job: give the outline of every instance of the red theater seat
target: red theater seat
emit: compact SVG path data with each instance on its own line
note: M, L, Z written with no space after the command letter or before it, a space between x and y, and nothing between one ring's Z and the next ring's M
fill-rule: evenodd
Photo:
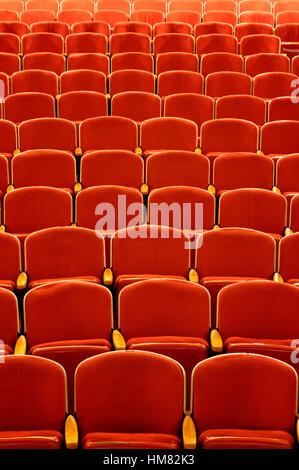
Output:
M194 54L183 52L169 52L167 53L163 53L158 55L156 59L156 74L158 75L163 72L170 71L175 71L182 70L194 72L198 72L199 68L199 61L198 57Z
M19 22L20 21L15 22L11 21L5 22L7 21L0 21L0 32L3 33L8 33L17 35L20 39L24 34L29 34L29 27L27 24Z
M0 273L0 287L5 289L14 290L18 286L19 288L19 282L17 283L18 278L21 271L21 252L20 243L17 237L13 235L4 232L0 232L0 252L1 256Z
M106 116L108 113L107 97L103 94L91 91L74 91L66 93L59 96L57 100L57 117L70 120L77 124L86 119L99 116Z
M4 102L5 118L17 124L26 120L45 117L55 117L55 101L53 96L43 93L24 92L26 93L17 93L6 97Z
M31 24L30 28L30 32L33 33L39 33L41 32L58 34L62 36L64 39L70 34L70 28L68 24L66 23L61 22L57 21L43 21Z
M157 87L157 91L159 95L163 99L167 96L175 94L184 93L194 93L203 94L204 83L204 79L202 75L197 72L194 72L182 70L170 70L172 71L163 72L158 76Z
M150 38L148 35L139 33L131 32L112 34L110 38L110 53L112 57L115 53L135 52L140 52L150 54L151 48Z
M289 225L292 231L295 232L299 232L299 199L298 195L296 195L291 199L290 206L290 210Z
M245 11L239 14L239 23L258 23L267 24L273 27L275 23L275 19L274 15L270 12L262 11Z
M210 0L205 3L205 12L214 11L226 11L233 12L237 13L237 5L235 1L233 0Z
M26 3L26 10L32 10L44 8L53 11L56 15L59 9L59 2L56 0L27 0Z
M108 75L110 70L110 65L108 56L103 54L91 53L82 53L80 54L72 54L68 56L67 63L67 67L68 71L72 70L89 69L100 72L105 73L103 74Z
M105 54L107 51L107 39L105 35L100 33L90 32L81 32L79 33L71 34L67 36L65 43L66 53L68 55L75 53L90 53Z
M71 10L63 10L59 11L57 15L57 19L59 22L63 22L67 24L71 27L74 24L79 22L83 22L92 21L92 13L86 10L79 9L75 9ZM99 19L97 16L97 20Z
M10 160L14 153L17 148L17 136L16 127L14 123L1 119L0 122L0 153Z
M23 70L29 70L31 69L48 71L56 73L57 75L61 75L66 69L64 56L61 54L52 53L48 52L42 52L36 53L26 54L23 59Z
M194 48L195 42L194 37L188 34L176 33L166 33L164 34L160 34L154 37L153 42L153 51L155 56L162 53L171 52L181 52L194 53Z
M56 97L58 90L58 79L57 75L53 72L42 70L24 70L15 73L12 75L11 84L11 92L14 93L32 92L45 93Z
M0 52L4 52L18 55L20 52L20 39L16 34L4 32L0 32Z
M6 192L7 188L9 184L10 177L9 172L9 168L7 159L4 155L0 155L0 204L2 204L2 200Z
M288 96L282 96L272 99L269 103L269 121L290 120L299 120L299 108L292 98Z
M165 14L166 14L167 8L166 2L163 0L135 0L133 4L133 7L134 11L140 10L144 10L148 9L152 10L161 11Z
M216 11L209 11L204 14L203 18L203 22L221 22L229 24L233 26L233 27L237 24L238 20L237 14L233 12L227 11L218 10Z
M0 10L0 19L1 21L10 22L15 22L19 21L19 15L16 11L12 10Z
M17 13L21 13L24 9L24 3L20 0L1 0L0 3L0 9L10 9L16 11Z
M297 176L299 169L299 154L294 154L290 155L286 155L282 158L278 159L276 166L276 185L279 189L282 194L286 197L288 201L297 193L299 193L299 184Z
M240 23L235 26L235 35L239 43L244 36L261 34L264 35L272 35L273 33L273 28L270 24L249 22L251 23Z
M245 95L239 94L241 95L232 95L224 96L218 99L216 103L216 115L217 119L222 118L230 118L241 119L253 122L257 125L261 126L265 123L266 119L266 102L261 98L255 96Z
M299 121L286 120L284 121L278 121L266 123L261 130L261 135L260 140L261 144L261 149L265 155L274 156L280 156L295 153L298 151L299 134Z
M89 32L92 33L98 33L102 34L106 36L107 40L109 40L110 34L110 28L109 24L104 21L81 21L72 25L71 30L72 34Z
M171 0L169 3L169 11L185 11L183 10L196 11L202 13L203 11L203 2L200 0Z
M10 76L14 73L20 70L20 61L19 57L15 54L8 53L4 52L0 52L0 72L4 73L9 76Z
M289 235L285 237L280 241L279 248L278 267L278 271L283 280L288 283L296 285L298 288L299 282L299 264L297 255L299 247L299 233L295 233Z
M223 52L216 52L203 55L201 58L200 70L201 74L205 77L209 74L215 72L226 71L237 72L242 73L243 69L243 60L241 56L236 54L229 53Z
M91 91L104 94L106 93L106 76L104 73L93 70L81 69L83 70L72 70L65 72L61 75L60 85L62 94L67 92L76 91Z
M270 72L281 72L288 73L290 70L290 61L288 57L284 55L280 54L268 53L260 53L247 56L245 60L245 72L249 75L253 77L259 74Z
M299 23L299 12L297 11L283 11L279 13L278 13L276 17L276 25L279 25L287 23L289 24L292 23Z
M111 60L111 71L112 73L119 70L132 69L139 70L143 70L152 73L154 72L154 60L152 55L144 53L138 52L125 52L127 53L114 54Z
M80 9L84 10L89 11L92 13L94 12L94 1L92 0L62 0L61 5L61 10Z
M119 70L114 72L110 75L109 86L109 92L111 96L119 93L131 91L137 91L151 93L155 93L155 78L154 74L143 70L127 69L125 70Z
M108 9L106 10L100 10L95 12L94 16L94 20L108 23L111 29L113 28L116 23L128 21L128 16L125 12L116 10L112 10ZM79 21L86 21L88 20L84 20L80 19ZM131 18L133 20L132 15Z
M6 289L0 288L0 302L2 314L0 320L1 337L0 353L0 357L3 364L5 360L2 356L10 355L13 354L19 333L20 333L20 324L18 306L18 302L17 298L13 293Z
M217 52L226 52L236 54L238 46L237 40L234 36L227 34L223 34L215 33L213 34L204 34L197 37L196 42L196 52L199 56L210 53Z
M134 120L138 124L147 119L159 117L161 116L161 111L162 105L160 97L153 93L128 91L128 92L119 93L113 96L111 103L111 116L122 116Z
M55 14L53 11L44 9L36 9L32 10L28 10L21 12L20 17L21 22L28 24L30 27L32 23L40 22L44 22L55 21Z
M280 54L281 46L281 41L279 37L274 35L266 34L252 34L247 36L242 37L240 41L240 54L244 56L261 53L271 53Z
M152 28L150 24L140 21L126 21L124 22L120 22L115 24L113 28L113 32L114 34L121 33L131 32L144 34L149 36L151 39L152 33Z
M293 74L281 72L269 72L267 73L263 73L255 76L253 80L253 94L267 100L278 97L285 96L289 96L292 89L293 82L297 80L297 76Z
M240 13L244 12L245 11L259 11L272 12L272 5L271 1L265 0L242 0L239 4L239 9Z
M206 78L206 94L211 97L216 98L228 95L251 95L252 81L250 76L239 72L222 71L218 72L210 73Z
M170 11L167 15L166 21L169 22L175 22L187 24L193 27L199 23L201 22L201 13L196 11L189 10L185 9L187 10Z
M200 23L195 26L194 29L194 34L195 38L198 38L198 36L212 34L219 34L232 35L233 33L233 26L227 23L219 22L203 22L205 23Z
M101 0L97 2L96 1L96 6L97 10L109 9L114 10L123 11L127 14L130 15L131 9L131 4L129 0Z
M34 33L27 34L22 37L22 50L24 55L31 53L40 52L50 52L59 54L63 54L64 50L64 38L59 34L54 33L50 32L36 32Z

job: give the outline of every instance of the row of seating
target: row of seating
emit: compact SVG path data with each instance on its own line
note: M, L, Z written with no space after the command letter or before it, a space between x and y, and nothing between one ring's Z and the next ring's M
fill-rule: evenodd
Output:
M13 449L28 448L58 449L65 446L69 449L81 448L86 449L180 449L237 448L292 449L299 444L296 436L297 390L298 377L293 368L276 359L253 354L227 354L205 360L195 366L192 381L192 417L185 411L185 378L183 369L174 359L144 351L117 351L98 355L81 362L76 371L74 389L76 404L76 418L68 412L66 404L66 378L64 369L57 363L44 358L20 355L7 357L1 368L2 398L1 403L1 447ZM52 399L49 405L49 393Z
M34 119L22 122L18 128L10 121L0 120L0 153L10 159L14 154L28 150L41 149L52 149L68 151L78 156L90 151L119 149L133 151L147 158L150 154L164 150L179 150L196 151L205 155L212 161L219 155L223 153L242 152L256 153L259 148L265 155L276 157L298 152L299 122L290 120L269 122L263 125L260 130L254 123L245 120L225 118L207 121L202 124L200 134L200 150L198 146L198 129L195 123L187 119L172 117L153 118L143 121L140 128L140 141L141 147L138 147L138 128L136 122L130 119L116 116L102 116L81 121L77 134L76 124L70 121L58 118L44 118Z

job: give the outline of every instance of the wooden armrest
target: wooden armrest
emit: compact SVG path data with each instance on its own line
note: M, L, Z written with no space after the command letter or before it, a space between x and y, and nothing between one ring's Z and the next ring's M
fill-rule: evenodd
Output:
M201 148L196 148L195 151L195 153L202 154L202 152Z
M216 194L216 190L214 186L215 185L210 184L208 187L208 191L214 195Z
M24 355L26 354L27 344L26 339L24 335L20 335L15 345L14 351L14 355Z
M286 227L285 230L285 236L287 236L294 233L292 229L290 227Z
M110 100L111 98L111 94L107 93L106 92L105 96L107 100Z
M135 149L135 153L139 155L143 155L141 154L143 153L141 148L140 147L136 147Z
M0 232L5 232L5 227L6 226L2 225L0 227Z
M264 155L263 151L259 150L257 150L257 154L260 155Z
M81 183L77 182L76 184L75 182L74 189L74 193L77 194L82 190L82 186Z
M14 156L18 154L22 152L21 151L20 149L15 149L13 153L13 157Z
M12 185L8 185L7 190L6 188L6 193L8 193L14 190L14 186Z
M27 274L25 272L21 272L18 276L16 284L17 289L21 290L26 288L27 286Z
M196 269L191 268L189 271L188 276L188 280L192 282L198 283L199 281L198 273L197 273Z
M113 273L111 269L110 268L106 268L103 275L103 279L104 285L112 285L113 283Z
M122 334L119 330L113 330L112 337L113 345L116 351L117 350L125 350L126 348L126 343L124 338Z
M82 149L79 147L78 146L75 150L75 156L82 156Z
M273 277L273 281L283 283L284 281L281 275L281 274L278 273L274 273Z
M143 195L147 195L148 193L148 185L145 183L144 182L141 186L141 192Z
M220 226L216 224L213 226L213 230L221 229L220 228Z
M210 338L211 348L213 352L222 352L223 350L223 342L219 331L215 329L213 329L210 334Z
M197 441L195 425L193 419L189 416L185 416L183 423L183 427L182 431L183 437L183 441L184 449L196 449L196 445Z
M281 194L281 192L277 186L273 186L272 189L272 191L276 193Z
M78 429L77 423L74 417L75 416L69 415L66 420L65 425L65 440L66 448L69 449L77 449L78 447L79 442Z

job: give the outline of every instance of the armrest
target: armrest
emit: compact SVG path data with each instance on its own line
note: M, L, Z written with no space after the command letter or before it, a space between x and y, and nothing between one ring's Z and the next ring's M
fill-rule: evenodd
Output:
M143 153L141 148L140 147L136 147L135 149L135 153L139 155L143 155L141 154Z
M74 193L77 194L82 190L82 186L81 183L77 182L76 184L75 182L74 189Z
M208 187L208 191L214 195L216 194L216 190L214 186L215 185L210 184Z
M222 352L223 350L223 342L219 331L215 329L213 329L210 334L210 338L211 348L213 352Z
M113 273L111 269L110 268L106 268L103 275L103 279L104 285L112 285L113 283Z
M65 440L66 448L69 449L77 449L78 447L79 442L78 431L78 427L75 419L73 415L69 415L66 420L65 425Z
M26 354L27 344L26 339L24 335L20 335L15 345L14 351L14 355L24 355Z
M0 227L0 232L5 232L5 227L6 226L2 225Z
M196 148L195 151L195 153L202 154L202 152L201 148Z
M273 186L272 189L272 191L276 193L281 194L281 192L277 186Z
M13 153L13 157L14 156L18 154L22 152L21 151L20 149L15 149Z
M183 437L183 443L184 449L196 449L196 441L197 443L196 431L194 422L191 416L185 416L183 423L183 427L182 431Z
M281 275L281 274L278 273L274 273L273 277L273 281L283 283L284 281Z
M292 229L290 227L286 227L285 230L285 236L287 236L294 233Z
M82 156L82 149L79 147L78 146L75 150L75 156Z
M260 155L264 155L263 151L259 150L257 150L257 154Z
M13 189L14 191L14 186L12 185L8 185L7 190L6 188L6 193L8 193L12 191Z
M21 290L26 288L27 286L27 274L25 272L21 272L18 276L16 284L17 289Z
M144 182L141 186L141 192L143 195L147 195L148 193L148 185L145 183Z
M221 229L220 228L220 226L216 224L213 226L213 230Z
M112 337L113 345L116 351L117 350L125 350L126 348L126 343L124 338L122 334L119 330L113 330Z
M198 283L199 281L198 273L197 273L196 269L191 268L189 271L188 276L188 280L192 282Z
M111 94L107 93L106 92L105 96L107 100L110 100L111 98Z

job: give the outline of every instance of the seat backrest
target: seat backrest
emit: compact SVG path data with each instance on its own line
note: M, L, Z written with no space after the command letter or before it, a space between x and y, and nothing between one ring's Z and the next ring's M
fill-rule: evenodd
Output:
M82 53L80 54L71 54L68 58L67 63L67 67L68 71L79 69L89 69L100 72L105 73L103 74L108 75L110 70L110 64L108 56L100 54L94 53Z
M30 27L30 32L33 33L38 33L42 32L49 33L53 33L58 34L65 38L70 34L70 27L67 23L56 21L44 21L40 22L32 23Z
M81 21L77 23L72 24L71 31L74 35L76 33L87 32L91 32L104 34L106 36L107 40L109 40L110 34L110 29L109 24L104 21Z
M213 119L214 115L214 102L213 98L196 93L180 93L166 96L164 103L164 117L175 117L184 118L192 121L196 123L199 130L203 122Z
M212 11L228 11L237 13L237 3L233 0L209 0L209 1L205 3L205 12Z
M181 231L167 227L163 227L146 225L132 227L116 232L112 238L111 246L112 260L112 266L115 277L122 274L145 274L172 275L186 277L188 272L190 262L188 249L189 241L188 237Z
M165 15L167 10L167 5L165 1L163 0L135 0L133 4L133 7L134 11L148 9L157 10L162 11Z
M197 144L198 131L197 126L194 122L186 119L173 117L164 117L162 118L155 118L144 121L141 125L141 146L144 151L159 150L180 150L195 151Z
M184 22L183 24L180 22L176 20L172 20L168 19L168 20L169 21L165 22L156 23L153 28L153 37L160 35L158 34L173 33L192 34L192 26L189 24Z
M142 157L132 152L124 150L102 150L104 151L89 152L81 158L81 168L80 172L81 176L81 183L84 189L85 188L93 186L110 185L117 185L130 187L140 189L143 181L143 171L144 165Z
M20 70L20 60L18 56L14 54L4 52L0 52L0 68L1 72L6 74L10 76L14 73Z
M293 23L298 23L299 21L299 12L297 11L281 11L283 12L279 12L276 16L276 25L278 25L288 23L288 24Z
M74 53L94 53L105 54L107 51L107 38L104 34L92 32L80 32L78 33L73 33L67 36L65 44L66 50L67 55Z
M299 260L297 255L298 251L299 243L299 233L295 233L282 238L279 245L279 249L278 270L282 276L285 281L295 280L298 281L299 277Z
M169 3L169 11L185 11L183 10L196 11L202 13L203 9L203 2L200 0L171 0Z
M57 19L59 22L63 22L67 23L70 27L74 24L78 22L85 21L92 21L92 14L90 11L79 9L75 9L71 10L63 10L59 11L57 15Z
M58 91L58 79L57 75L53 72L48 71L44 70L25 70L16 72L12 75L11 88L11 93L37 92L49 94L56 98Z
M17 336L20 330L20 328L18 302L17 298L14 293L13 293L7 289L0 288L0 303L2 314L0 318L1 338L2 342L4 342L4 345L8 345L12 349L13 349L17 339ZM1 345L1 349L4 347ZM0 354L3 354L2 350Z
M299 199L298 195L293 196L290 203L290 217L289 224L293 231L295 232L299 232Z
M182 70L171 70L164 72L160 73L158 77L157 88L158 95L162 97L178 93L194 93L203 94L204 79L202 75L197 72Z
M162 105L161 98L155 94L146 92L138 91L131 91L119 93L113 96L111 103L111 115L121 116L140 122L150 118L161 117L161 111Z
M100 116L106 116L108 113L108 105L106 95L92 91L72 91L60 95L57 101L57 116L61 118L70 120L75 122L82 121L89 118Z
M166 336L203 337L201 338L208 340L210 317L210 297L208 291L200 285L181 280L159 279L150 279L152 280L141 281L130 285L126 287L120 292L118 313L119 317L119 326L123 334L126 339L141 337ZM181 320L184 315L184 321Z
M42 9L36 9L32 10L27 10L23 12L21 12L20 17L21 22L28 24L29 26L34 23L38 22L47 21L55 21L56 16L54 12L50 10Z
M125 21L127 22L119 22L114 25L113 30L113 34L128 32L134 32L148 35L150 38L152 35L152 28L150 24L140 21L129 21L131 22Z
M65 59L63 55L54 53L46 52L35 53L27 54L23 59L23 70L36 69L44 70L56 73L57 75L61 75L65 70Z
M182 70L194 72L198 72L199 66L199 61L198 57L194 54L183 52L169 52L163 53L158 55L156 59L156 74L158 75L162 72L171 71Z
M289 23L278 25L276 26L275 30L275 34L280 38L282 42L298 42L299 38L299 27L298 23L293 22L295 23ZM299 10L297 12L293 12L298 14Z
M131 11L131 4L129 0L101 0L96 3L96 6L97 10L114 9L114 10L123 11L129 15Z
M262 53L275 53L279 54L281 47L281 41L279 37L274 35L266 34L251 34L241 38L240 43L240 51L241 55L245 56L253 54Z
M177 362L167 357L143 351L120 351L111 353L102 354L84 361L78 366L75 376L75 389L76 417L81 435L91 432L101 431L106 432L164 433L179 436L184 406L184 372ZM118 420L111 420L111 413L116 413ZM98 381L99 376L103 379Z
M234 12L218 10L214 11L209 11L204 14L203 19L204 22L222 22L230 24L234 27L237 23L238 19L237 14Z
M153 41L153 49L154 55L167 52L183 52L194 53L194 44L195 42L193 36L187 34L177 33L164 33L166 34L161 34L155 37Z
M154 61L153 57L149 54L138 52L125 52L127 53L114 54L111 60L111 69L112 73L121 70L130 69L134 68L136 70L143 70L148 72L153 73L154 69Z
M111 74L109 84L109 91L111 96L122 92L133 91L141 91L149 93L155 93L155 78L154 74L143 70L127 69L129 70L119 70Z
M17 147L17 140L16 125L12 122L1 119L0 122L0 152L3 153L13 154Z
M229 95L238 95L242 94L251 95L252 81L250 76L243 73L238 72L224 71L210 73L206 78L206 94L214 98Z
M282 158L278 159L276 166L276 185L280 189L281 193L290 192L299 192L299 183L298 179L299 165L299 154L285 155L283 159Z
M10 178L9 175L9 170L8 161L6 157L2 155L0 155L0 193L2 198L5 193L8 186Z
M104 94L106 93L106 75L101 72L93 70L80 69L78 70L72 70L65 72L61 75L61 93L64 93L74 91L92 91Z
M288 73L290 70L290 61L288 57L284 55L277 54L271 53L259 53L250 55L245 58L245 70L247 74L253 77L259 74L269 72L283 72Z
M201 22L201 13L196 11L188 10L184 10L186 11L179 10L181 11L172 11L167 14L167 19L166 17L167 22L181 22L189 26L193 27L197 24Z
M221 34L232 35L233 33L233 26L228 23L218 22L212 21L214 22L206 22L197 24L194 28L194 33L195 39L199 36L203 35L212 34Z
M251 22L249 23L240 23L236 25L235 30L235 35L238 41L240 41L244 36L251 35L261 34L266 35L272 35L273 33L273 28L271 25L263 23L257 23Z
M275 241L270 235L254 230L238 228L224 228L203 233L198 241L198 247L196 255L196 264L200 278L207 276L216 276L257 277L267 279L272 279L273 274L275 267Z
M23 54L25 55L29 53L40 52L51 52L61 54L64 52L64 38L59 34L48 32L37 32L33 33L27 34L22 37L22 42Z
M275 18L273 14L271 12L259 11L245 11L239 14L239 22L242 23L257 23L268 24L272 26L273 27L275 22Z
M17 93L6 97L4 105L5 118L17 124L26 120L44 117L55 117L55 102L54 97L45 93L26 92L24 93Z
M19 22L20 21L8 21L10 22L5 21L1 21L0 24L0 32L7 33L11 33L16 35L20 37L21 38L24 34L28 34L29 32L29 27L27 24Z
M15 54L19 54L20 50L20 39L16 34L5 32L1 32L0 35L1 44L0 51L3 52L11 53Z
M228 52L233 54L237 53L238 43L236 38L229 34L211 33L209 34L204 34L197 37L196 42L196 50L198 55L201 55L209 53L218 52Z
M269 102L268 113L269 121L290 120L299 120L299 108L291 97L287 96L281 96L274 98Z
M2 392L2 397L0 408L1 431L27 431L42 430L64 432L65 415L67 411L66 398L66 376L63 367L57 363L44 358L27 355L7 356L0 369L0 380Z
M128 16L125 12L117 10L112 10L108 9L110 10L100 10L95 12L94 16L94 20L97 21L101 21L105 22L109 24L110 28L113 28L116 23L128 21ZM132 15L131 18L132 20Z
M110 38L110 53L112 57L115 53L136 52L141 52L149 54L151 51L150 37L147 35L141 33L129 32L122 33L112 34Z
M29 233L49 227L62 226L67 226L71 224L73 220L72 207L72 198L70 193L61 189L42 186L36 186L17 189L6 194L4 200L4 223L7 231L11 233Z
M226 71L237 72L242 73L243 67L243 60L241 56L237 54L234 54L226 52L216 52L203 55L201 59L200 71L202 75L206 77L210 73L222 71Z
M252 122L259 126L261 126L265 123L266 119L266 112L267 108L266 103L263 99L258 97L245 94L241 94L239 95L231 95L223 96L218 99L216 103L216 113L217 119L222 118L227 118L244 119Z
M288 0L286 1L275 1L273 7L273 11L274 15L277 15L279 12L284 11L299 11L299 1L297 0Z
M276 359L264 356L252 354L237 354L226 354L208 359L198 364L193 371L193 416L198 434L209 429L220 429L276 430L285 431L294 434L295 417L297 409L297 376L295 371L291 366ZM215 387L215 377L217 377L217 387Z
M24 301L24 316L27 342L29 347L49 342L58 341L81 340L95 338L110 340L112 326L112 296L108 289L103 286L91 283L80 281L67 281L63 282L56 282L43 285L29 291L26 295Z
M20 243L17 237L5 232L0 232L0 255L1 259L0 268L0 279L13 281L15 282L21 270L21 252Z
M152 27L157 23L165 21L165 14L161 11L157 10L145 9L146 10L141 10L133 11L131 14L131 21L140 22L144 22L148 24Z
M27 237L25 243L25 265L30 281L39 279L72 277L81 276L94 276L101 279L105 264L104 240L92 230L76 227L54 227L35 232Z
M261 141L260 146L264 154L290 154L294 153L298 151L299 133L299 121L286 121L276 121L267 123L262 127L261 132Z
M245 11L263 11L272 12L272 5L271 1L265 0L241 0L239 4L239 9L240 13L241 13Z
M289 96L292 89L292 85L297 82L297 76L293 74L282 72L271 72L267 73L263 73L255 76L253 80L253 95L261 97L265 99L271 99L277 97L285 96Z

